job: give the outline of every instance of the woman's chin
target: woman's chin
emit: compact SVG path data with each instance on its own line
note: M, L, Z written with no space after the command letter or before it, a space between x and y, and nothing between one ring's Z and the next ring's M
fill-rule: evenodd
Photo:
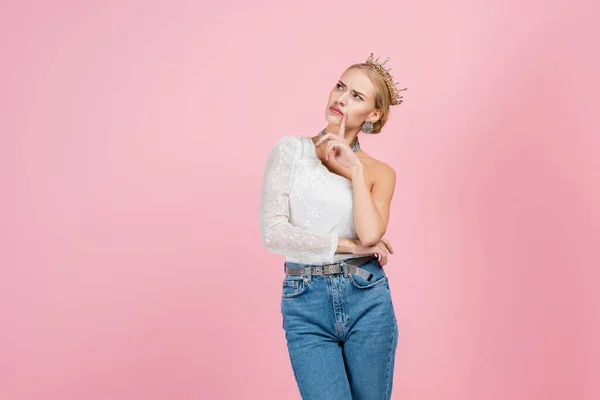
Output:
M326 115L326 121L333 124L339 124L340 122L340 117L328 112Z

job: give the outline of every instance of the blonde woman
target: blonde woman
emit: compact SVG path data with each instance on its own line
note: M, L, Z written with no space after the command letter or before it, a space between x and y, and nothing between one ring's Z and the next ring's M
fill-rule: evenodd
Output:
M370 134L380 133L388 118L390 106L400 104L403 99L387 68L371 55L365 63L354 64L347 68L331 89L325 112L327 126L315 137L285 135L276 142L270 153L264 172L260 211L260 224L263 243L268 251L286 256L281 297L281 309L288 350L295 378L302 398L308 400L389 399L391 395L398 330L387 277L383 268L393 250L389 241L383 237L388 225L391 202L395 186L395 172L389 165L370 156L361 148L357 137L360 131Z

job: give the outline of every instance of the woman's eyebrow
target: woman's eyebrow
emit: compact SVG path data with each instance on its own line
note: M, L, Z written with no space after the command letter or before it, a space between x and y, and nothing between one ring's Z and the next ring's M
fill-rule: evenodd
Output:
M354 91L354 92L366 98L367 96L362 93L355 90ZM346 87L346 84L340 80L337 82L339 83L344 87Z

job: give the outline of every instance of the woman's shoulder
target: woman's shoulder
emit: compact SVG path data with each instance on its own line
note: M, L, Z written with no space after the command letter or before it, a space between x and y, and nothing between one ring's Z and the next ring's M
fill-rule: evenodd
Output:
M297 135L289 134L285 134L277 139L274 144L274 146L278 146L295 147L301 146L303 138L303 137Z
M387 163L383 161L379 160L363 151L360 158L361 163L366 167L373 170L386 171L393 170L393 168Z
M360 160L364 167L369 177L369 180L373 183L379 180L388 180L390 179L395 180L395 170L387 163L383 161L379 160L363 151Z
M300 155L302 151L302 137L297 135L289 134L285 134L277 139L274 143L271 150L271 154L278 154L295 157Z

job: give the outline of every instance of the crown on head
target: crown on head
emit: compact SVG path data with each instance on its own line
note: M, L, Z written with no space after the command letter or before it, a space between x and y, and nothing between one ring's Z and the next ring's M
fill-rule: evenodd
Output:
M399 92L407 90L407 88L402 89L398 89L398 82L394 83L392 75L388 72L392 69L391 68L385 69L384 66L387 61L389 61L389 57L381 64L378 62L379 58L373 60L373 54L372 52L366 62L366 63L374 68L383 78L390 93L391 105L401 104L403 96L399 96Z

